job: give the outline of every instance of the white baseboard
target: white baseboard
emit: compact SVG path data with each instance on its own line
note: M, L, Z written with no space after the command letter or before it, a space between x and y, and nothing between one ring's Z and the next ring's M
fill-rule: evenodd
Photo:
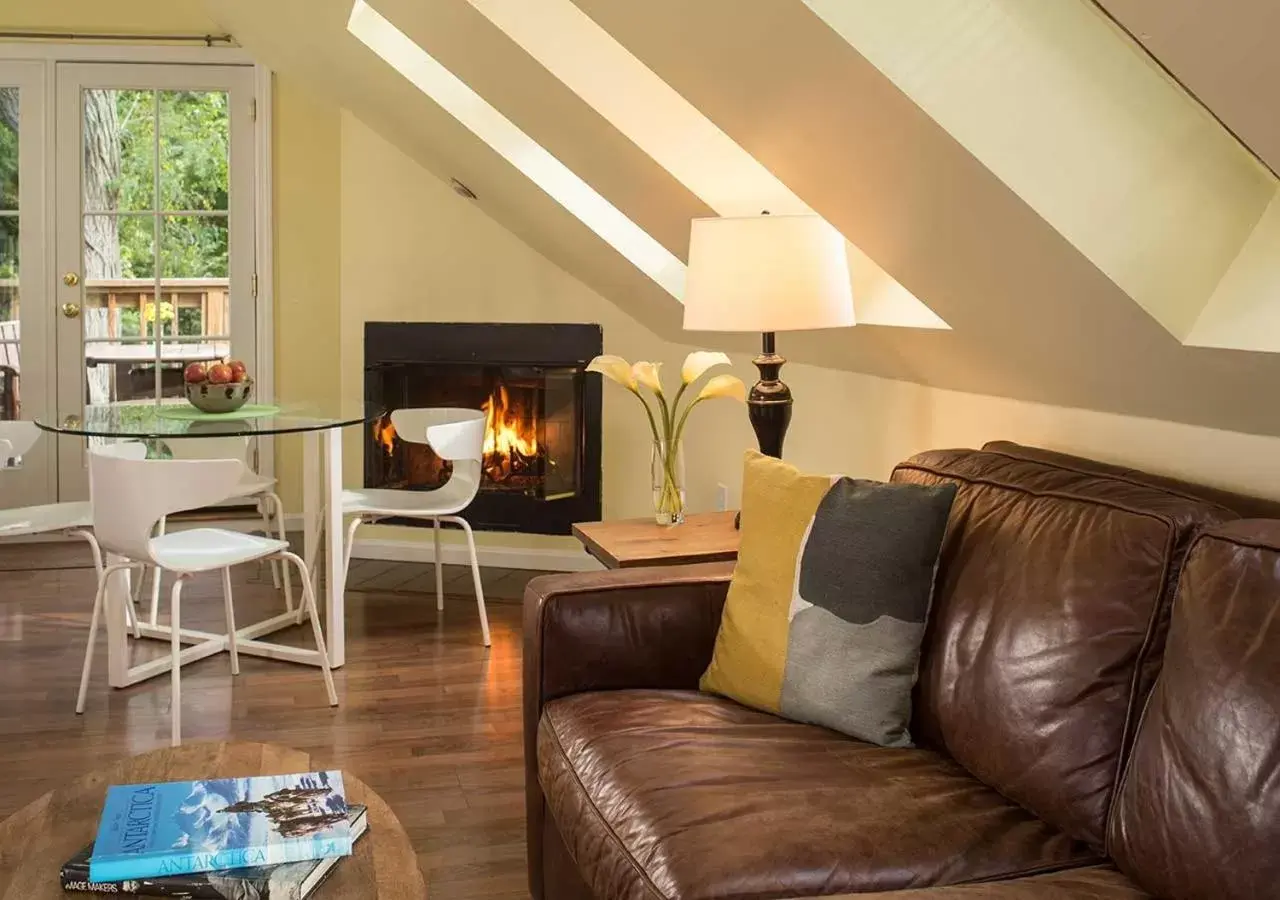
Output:
M562 572L573 571L600 571L605 567L584 551L568 551L528 548L495 547L479 545L476 550L479 564L486 567ZM355 558L429 563L434 562L434 549L431 542L368 538L361 539L358 535L352 552ZM450 542L441 544L442 563L458 565L470 565L466 545Z

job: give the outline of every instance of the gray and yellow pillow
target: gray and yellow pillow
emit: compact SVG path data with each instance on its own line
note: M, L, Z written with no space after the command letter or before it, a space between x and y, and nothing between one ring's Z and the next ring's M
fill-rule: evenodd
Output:
M874 483L840 476L809 476L782 462L750 450L745 460L741 545L711 663L701 679L701 688L795 720L821 725L883 746L909 746L911 700L939 551L956 487Z

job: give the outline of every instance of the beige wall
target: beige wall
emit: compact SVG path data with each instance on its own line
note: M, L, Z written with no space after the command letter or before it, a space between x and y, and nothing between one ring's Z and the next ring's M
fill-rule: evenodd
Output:
M289 76L277 76L274 92L274 176L276 377L280 394L328 402L359 399L362 356L360 324L369 319L536 321L594 321L604 325L608 353L663 361L672 377L690 346L664 340L540 255L353 117ZM798 401L786 449L788 459L806 469L885 478L895 461L931 446L975 446L998 437L1033 443L1280 498L1280 439L949 391L793 362L784 371ZM211 30L211 23L185 3L137 0L100 4L73 2L17 3L0 1L0 26L75 29ZM718 483L729 486L731 505L738 499L741 451L755 444L742 408L734 403L706 404L689 425L687 452L691 509L712 509ZM605 387L605 515L645 515L649 506L647 429L633 399L612 384ZM298 440L284 439L277 460L287 504L298 509ZM572 549L572 542L488 535L485 542ZM347 448L347 484L359 483L361 445L352 431ZM733 370L749 382L754 374L747 355L739 355ZM785 334L780 336L781 352L794 345Z
M275 272L275 368L277 397L332 407L340 395L339 341L340 227L340 110L285 76L275 76L273 95L273 196ZM301 509L301 437L293 436L278 438L276 462L282 498L289 509Z
M666 342L534 250L349 113L343 113L341 131L341 382L345 402L359 402L363 388L363 324L368 321L590 322L602 325L606 352L632 359L660 360L673 383L687 349ZM641 515L649 507L649 429L635 399L610 383L605 386L603 427L604 503L606 516ZM742 447L751 435L740 407L717 428L719 442L726 447ZM362 436L351 429L345 445L346 480L349 485L360 483ZM485 534L486 543L546 547L571 547L563 540ZM690 472L699 476L700 499L707 503L715 491L701 482L707 466L700 457L690 462ZM705 440L709 421L702 416L690 420L690 446Z
M976 447L991 439L1007 439L1126 465L1254 495L1280 499L1280 439L1162 421L940 390L929 390L926 434L930 447ZM1266 393L1259 391L1259 402L1267 402Z
M607 353L664 361L671 378L691 346L664 341L537 253L349 113L342 114L341 217L342 240L341 381L348 401L361 396L362 323L369 320L588 321L603 324ZM976 446L993 439L1012 439L1280 499L1280 440L1159 421L968 394L792 362L784 373L797 399L786 450L787 460L810 470L884 479L897 461L929 447ZM731 506L739 498L741 452L755 443L741 405L705 404L691 421L686 450L691 509L713 509L718 483L728 486ZM607 383L604 396L605 516L647 515L647 427L633 398ZM484 534L483 544L575 550L570 541ZM358 436L350 433L346 453L348 485L359 483L361 451ZM747 355L734 358L734 372L749 382L754 374ZM368 534L399 538L419 535L408 530L378 529ZM789 336L782 334L779 347L785 356Z

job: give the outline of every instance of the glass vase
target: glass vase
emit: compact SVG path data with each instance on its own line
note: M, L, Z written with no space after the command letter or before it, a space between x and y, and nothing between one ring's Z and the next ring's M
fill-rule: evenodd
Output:
M656 522L660 525L674 525L683 523L685 518L685 474L682 442L676 442L673 446L664 440L653 443L651 462L651 478Z

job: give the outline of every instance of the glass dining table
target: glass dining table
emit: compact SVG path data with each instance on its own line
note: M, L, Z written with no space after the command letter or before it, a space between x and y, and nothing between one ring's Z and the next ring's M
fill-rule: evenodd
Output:
M315 581L321 581L317 562L322 539L324 544L323 586L324 630L331 668L345 664L345 624L342 509L342 433L345 428L363 425L376 419L384 410L368 406L326 408L322 405L281 403L247 405L236 413L202 414L183 399L87 405L80 416L35 420L41 430L80 439L133 440L147 442L150 456L164 458L170 454L169 442L186 439L301 434L303 441L303 556ZM112 687L125 687L169 672L169 656L132 666L125 603L133 603L128 569L110 576L105 601L109 680ZM317 652L261 640L267 635L305 621L299 608L236 630L238 652L316 666L320 665ZM179 662L185 664L227 650L227 635L182 628L179 635L184 647ZM137 624L140 637L171 640L169 627L141 619Z

